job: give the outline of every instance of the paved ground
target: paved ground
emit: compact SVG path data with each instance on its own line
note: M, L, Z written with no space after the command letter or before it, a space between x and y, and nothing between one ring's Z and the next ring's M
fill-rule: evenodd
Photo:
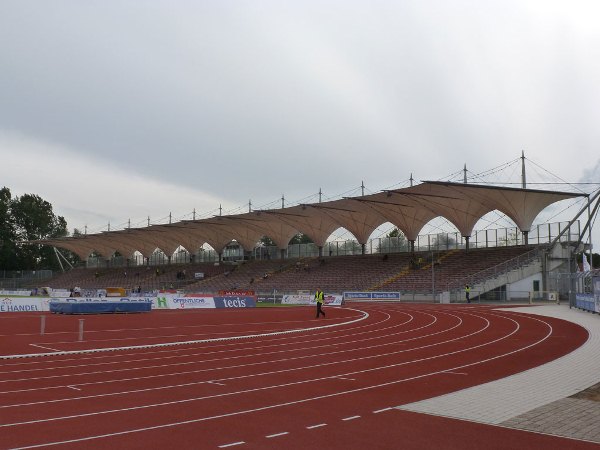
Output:
M570 354L549 363L504 379L423 401L399 406L399 409L450 417L591 441L600 443L600 315L569 308L567 305L545 305L532 308L514 308L520 312L531 313L568 320L579 324L589 331L589 339L583 346Z

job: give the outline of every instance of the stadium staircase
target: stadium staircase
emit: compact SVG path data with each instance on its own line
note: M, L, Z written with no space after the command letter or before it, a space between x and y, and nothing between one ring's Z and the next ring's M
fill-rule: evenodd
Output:
M517 282L542 271L542 257L547 248L546 246L538 246L524 253L502 262L498 264L471 274L459 280L456 280L448 284L446 288L448 292L462 292L467 283L477 295L483 295L508 284Z
M411 268L410 264L405 266L396 274L382 282L371 286L366 290L371 291L377 291L384 290L386 286L391 285L396 282L400 280L404 277L409 275L413 270L421 270L429 272L433 264L441 264L442 261L451 255L459 251L455 249L454 250L450 250L441 255L435 260L431 259L430 262L415 269Z

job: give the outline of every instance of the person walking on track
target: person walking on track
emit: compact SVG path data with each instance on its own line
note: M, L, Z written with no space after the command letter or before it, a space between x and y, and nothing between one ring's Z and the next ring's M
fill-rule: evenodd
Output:
M470 303L470 291L471 289L469 285L465 285L465 296L467 303Z
M317 289L314 298L316 302L317 308L317 312L316 316L317 320L319 318L321 314L325 317L325 313L322 309L322 308L324 301L324 295L323 291L318 288Z

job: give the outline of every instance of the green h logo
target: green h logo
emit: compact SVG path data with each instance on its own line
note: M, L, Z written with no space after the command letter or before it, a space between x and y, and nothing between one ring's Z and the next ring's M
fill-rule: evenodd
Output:
M167 308L167 301L166 297L157 297L157 302L158 308Z

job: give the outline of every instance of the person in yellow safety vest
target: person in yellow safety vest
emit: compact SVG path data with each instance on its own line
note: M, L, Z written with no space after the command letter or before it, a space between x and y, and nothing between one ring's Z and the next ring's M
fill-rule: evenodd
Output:
M470 303L470 291L471 289L469 285L465 285L465 295L467 303Z
M318 319L322 313L324 317L326 313L322 310L322 306L324 302L324 295L323 291L318 288L317 289L314 298L316 302L317 308L317 313L316 318Z

